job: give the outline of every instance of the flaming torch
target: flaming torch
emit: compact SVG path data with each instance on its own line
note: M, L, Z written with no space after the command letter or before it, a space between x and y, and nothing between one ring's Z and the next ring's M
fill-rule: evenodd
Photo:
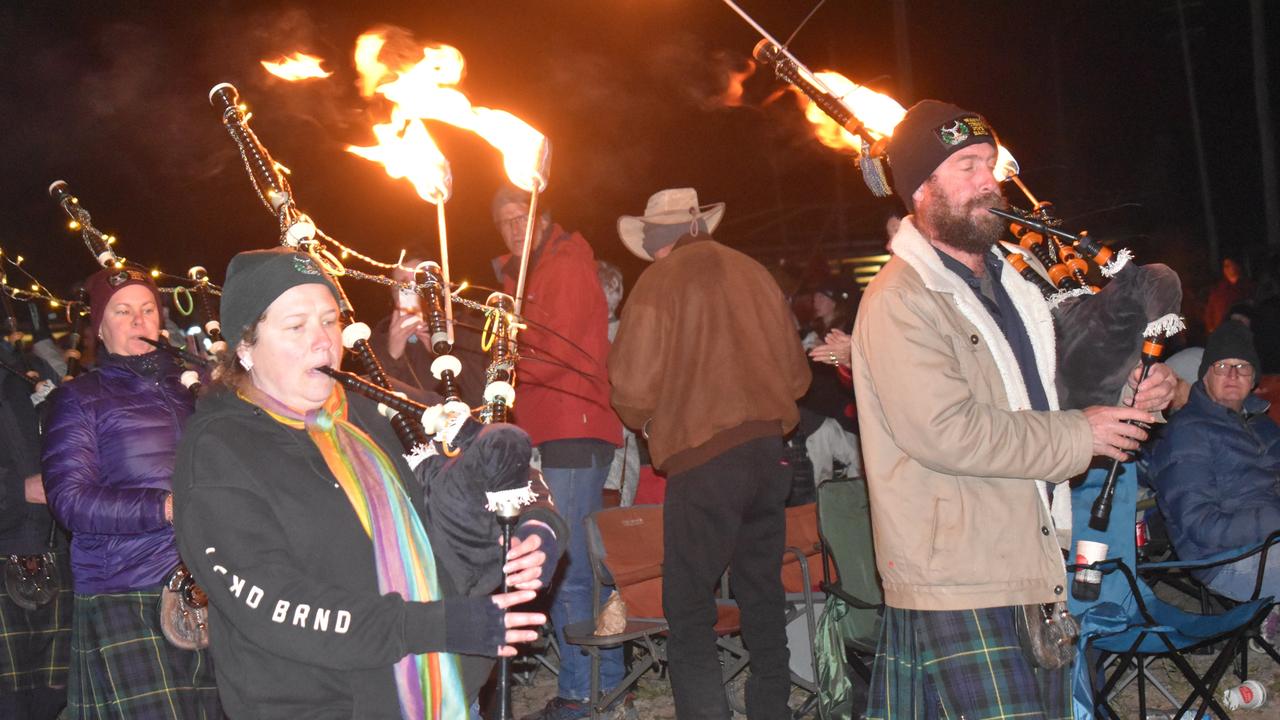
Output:
M385 34L370 31L358 38L355 57L363 94L380 94L392 103L391 121L381 135L374 127L381 146L394 141L386 138L407 138L409 134L427 136L424 123L430 120L443 122L478 135L502 154L505 173L513 184L531 194L530 217L536 217L538 194L546 188L549 176L550 148L544 135L511 113L473 105L457 87L464 75L465 61L458 49L447 45L425 45L420 60L394 68L384 63L381 51L386 42ZM528 252L523 252L517 288L516 311L518 315L527 271ZM446 288L449 284L447 255L442 224L442 266ZM348 148L364 157L374 159L375 148ZM526 229L525 248L531 247L534 222L529 222ZM414 182L421 196L431 202L433 198ZM439 160L421 160L426 164L442 162L442 155ZM404 176L414 178L406 171Z

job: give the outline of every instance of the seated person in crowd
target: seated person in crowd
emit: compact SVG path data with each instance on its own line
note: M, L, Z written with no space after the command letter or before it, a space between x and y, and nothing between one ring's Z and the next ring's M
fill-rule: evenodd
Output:
M1252 393L1259 375L1259 362L1250 331L1238 321L1227 320L1210 336L1199 369L1199 381L1192 387L1188 404L1172 417L1154 452L1150 475L1160 509L1167 522L1174 547L1182 560L1194 560L1261 542L1270 533L1280 529L1280 426L1266 415L1268 403ZM1256 554L1241 561L1204 570L1197 576L1215 592L1237 600L1247 600L1254 590L1261 555ZM1269 552L1261 596L1280 595L1280 552Z

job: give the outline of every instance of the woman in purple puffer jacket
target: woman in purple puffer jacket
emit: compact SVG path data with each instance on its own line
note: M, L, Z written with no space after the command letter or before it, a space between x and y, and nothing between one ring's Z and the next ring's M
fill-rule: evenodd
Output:
M90 297L92 329L99 339L98 367L60 388L51 399L42 459L43 478L49 505L56 519L72 533L71 562L75 596L67 712L70 718L221 718L211 661L207 652L182 650L168 643L160 632L160 589L180 562L172 528L171 474L182 428L194 408L192 396L179 380L182 369L167 355L145 341L159 339L161 298L147 274L133 269L105 269L85 282Z

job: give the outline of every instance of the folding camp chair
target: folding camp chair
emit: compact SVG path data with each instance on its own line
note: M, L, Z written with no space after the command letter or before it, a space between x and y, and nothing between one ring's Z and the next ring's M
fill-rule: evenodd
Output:
M872 664L879 639L883 605L883 596L876 570L867 485L864 478L837 476L819 485L817 491L817 507L822 548L822 579L819 585L826 597L814 645L814 659L821 717L859 717L865 706ZM860 687L856 687L849 670L860 680Z
M818 587L823 571L822 543L818 528L817 506L813 503L786 508L785 547L781 574L786 603L786 622L792 682L809 694L809 698L795 713L796 718L805 714L817 700L816 670L818 663L815 651L816 626L826 597Z
M1089 527L1090 510L1102 486L1107 470L1092 469L1072 494L1074 541L1089 540L1108 544L1107 559L1087 567L1103 571L1100 597L1093 601L1070 600L1071 610L1081 622L1081 640L1072 688L1076 720L1120 718L1110 702L1128 683L1136 681L1140 716L1145 716L1147 685L1151 684L1177 708L1175 718L1195 706L1199 714L1207 709L1223 718L1230 718L1214 696L1218 685L1246 638L1251 626L1263 619L1271 604L1271 598L1255 599L1219 614L1205 615L1183 611L1159 599L1135 573L1136 471L1132 463L1123 465L1117 480L1109 527L1101 532ZM1151 675L1148 665L1160 657L1171 661L1191 687L1189 695L1180 701ZM1216 655L1203 675L1197 672L1183 655L1192 650L1207 647L1219 642ZM1164 564L1168 567L1191 568L1208 566L1202 561ZM1077 566L1071 566L1073 584Z
M637 681L648 669L661 668L666 659L659 641L669 628L662 611L663 505L634 505L600 510L591 514L586 521L587 542L595 581L593 593L596 608L605 587L614 585L626 606L626 626L621 632L603 636L595 635L595 620L579 622L566 628L565 637L569 643L582 647L592 658L590 700L593 720ZM723 681L728 682L746 666L750 656L733 636L740 632L740 616L736 603L721 599L717 604L717 644L722 653ZM643 664L635 660L629 674L603 698L600 690L599 649L628 643L638 646L645 652Z

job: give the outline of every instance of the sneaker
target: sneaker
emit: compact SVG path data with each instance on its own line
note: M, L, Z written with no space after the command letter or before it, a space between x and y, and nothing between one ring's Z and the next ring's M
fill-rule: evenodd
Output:
M576 720L590 717L590 707L588 702L572 700L557 696L551 699L542 710L521 717L520 720ZM605 717L631 718L635 716L633 701L634 696L629 692L617 698L606 710Z

